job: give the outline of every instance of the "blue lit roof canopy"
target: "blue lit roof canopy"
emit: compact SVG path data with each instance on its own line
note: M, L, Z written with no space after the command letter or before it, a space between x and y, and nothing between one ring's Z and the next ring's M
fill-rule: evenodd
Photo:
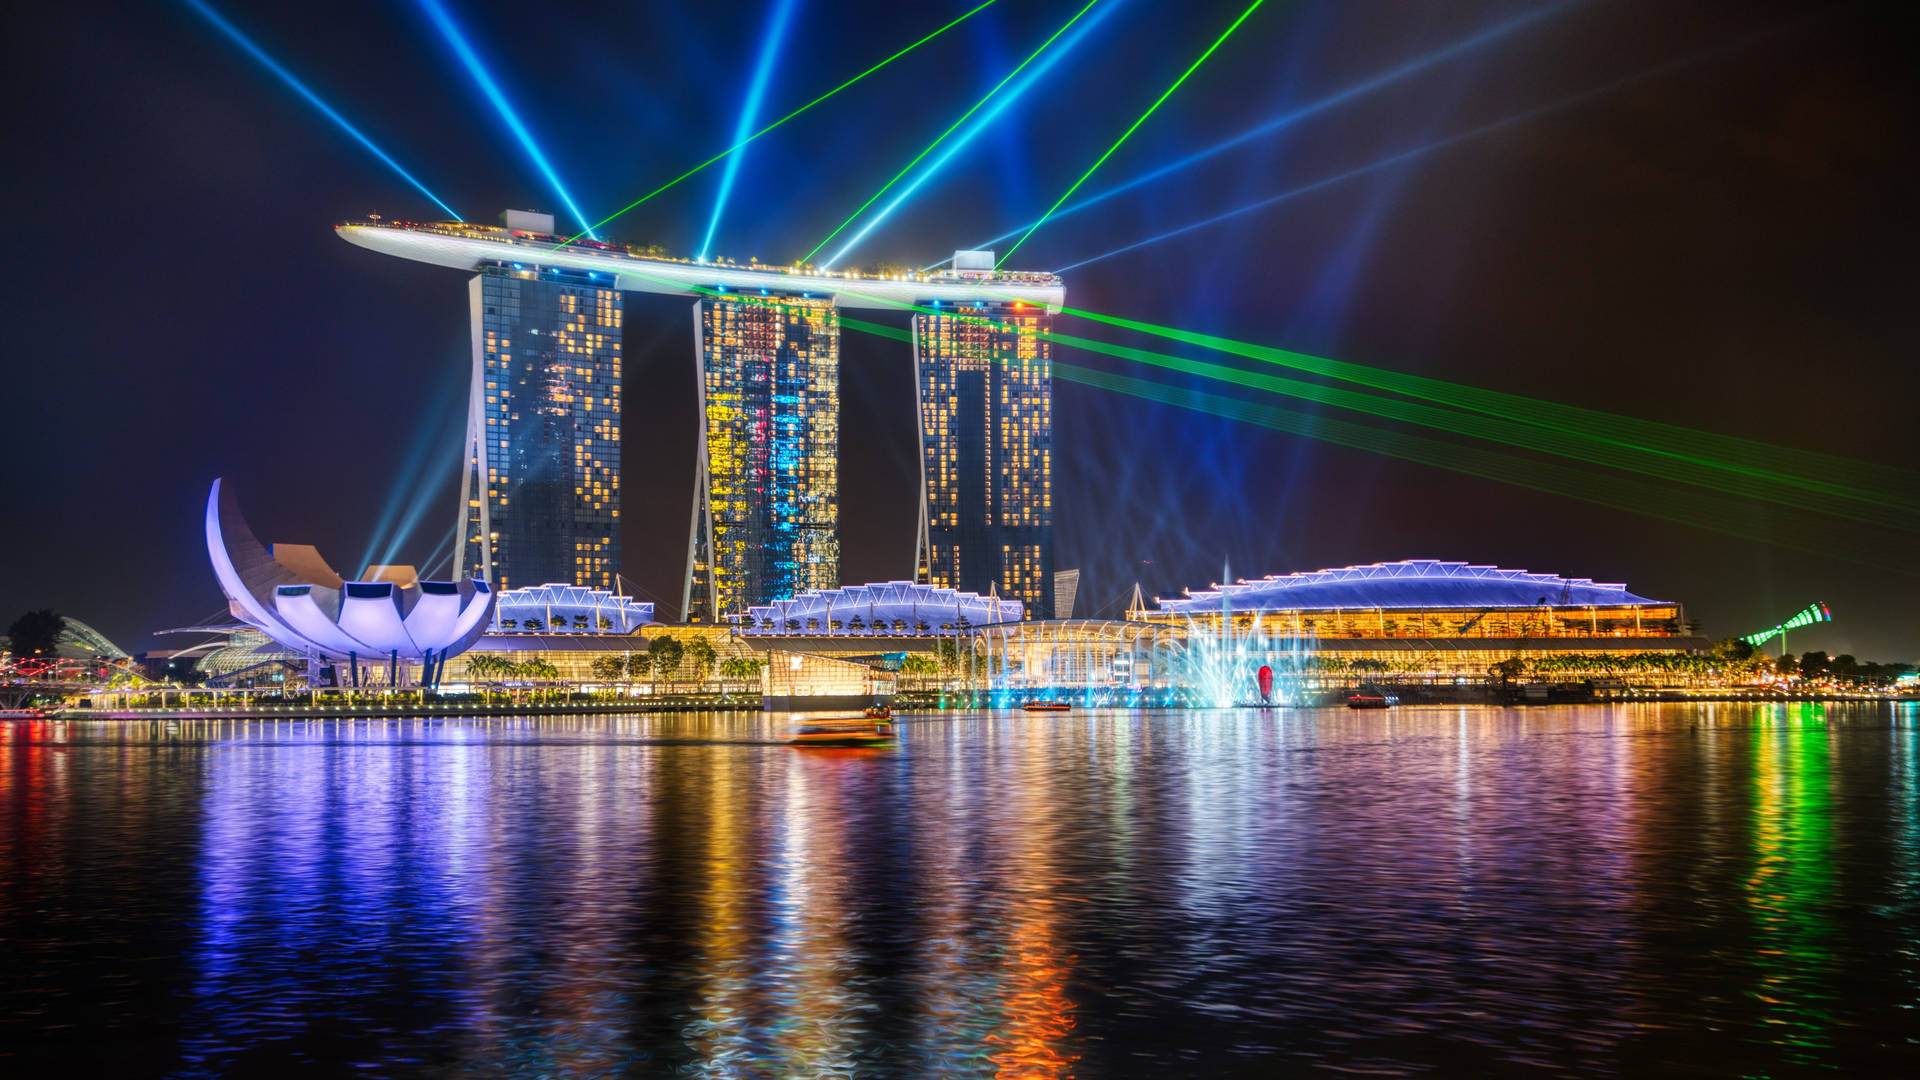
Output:
M780 635L792 633L868 636L891 634L952 634L963 628L1021 621L1024 607L1019 601L905 581L893 581L805 592L790 599L752 607L740 623L740 631L754 635Z
M641 626L654 622L654 605L604 590L561 583L548 584L505 590L499 593L494 618L488 633L567 633L630 634Z
M1473 609L1658 605L1668 603L1629 593L1625 585L1468 563L1423 559L1371 564L1237 581L1204 590L1188 590L1184 597L1158 599L1159 612L1201 614L1218 613L1224 605L1235 611L1359 609Z

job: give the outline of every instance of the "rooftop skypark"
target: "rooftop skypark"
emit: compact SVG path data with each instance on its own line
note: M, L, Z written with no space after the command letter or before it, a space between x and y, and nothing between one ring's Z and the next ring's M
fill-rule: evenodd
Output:
M501 262L609 276L624 291L681 294L703 287L831 294L842 307L885 308L933 300L976 300L982 287L991 287L999 298L1013 297L1055 308L1065 302L1062 278L1047 272L994 269L991 254L957 253L952 265L943 270L829 270L806 264L775 266L750 259L744 264L723 257L705 260L673 256L656 247L619 245L598 241L567 238L545 231L454 221L427 223L371 219L338 224L335 231L348 242L388 255L465 270L485 262ZM859 283L860 295L843 292L853 282Z

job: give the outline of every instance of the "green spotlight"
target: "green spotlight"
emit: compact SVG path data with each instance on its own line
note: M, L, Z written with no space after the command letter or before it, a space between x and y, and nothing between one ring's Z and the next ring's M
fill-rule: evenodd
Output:
M1824 494L1781 488L1745 474L1724 472L1710 463L1658 454L1618 442L1593 440L1556 428L1544 428L1479 414L1240 369L1046 330L1042 335L1053 342L1147 365L1482 440L1548 454L1840 518L1912 532L1920 530L1920 517L1885 508L1872 508Z
M1090 0L1015 67L886 182L801 258L802 263L807 262L897 183L914 167L992 98L1011 80L1027 67L1101 0Z
M1742 636L1740 640L1757 648L1764 645L1775 637L1781 637L1784 656L1785 632L1821 622L1831 621L1831 614L1824 603L1815 602L1780 624L1768 630L1761 631Z
M1238 421L1497 482L1666 520L1674 523L1814 554L1834 555L1865 565L1911 573L1911 567L1888 561L1877 550L1834 537L1816 522L1802 520L1790 510L1783 521L1760 516L1760 508L1745 502L1542 461L1533 458L1433 439L1077 366L1055 360L1051 369L1055 378ZM912 339L906 331L842 314L841 327L905 343Z
M1885 525L1888 521L1861 517L1853 510L1795 498L1751 484L1737 484L1698 470L1691 471L1641 460L1619 450L1646 452L1630 446L1587 448L1572 433L1515 423L1490 422L1484 417L1217 365L1047 330L1042 336L1055 343L1270 392L1283 393L1377 416L1593 463L1704 488L1742 499L1773 501L1794 510L1838 516ZM1481 463L1478 475L1575 497L1582 484L1620 492L1610 506L1654 512L1647 507L1666 506L1668 519L1750 538L1773 531L1754 505L1701 493L1680 492L1619 477L1571 469L1531 458L1494 452L1196 392L1196 399L1233 402L1233 409L1267 409L1299 420L1285 430L1318 438L1318 429L1369 433L1341 443L1371 450L1367 440L1394 440L1410 446L1434 448ZM1147 386L1162 385L1054 362L1055 375L1066 378L1120 380ZM906 332L841 314L841 326L902 341L911 340ZM849 289L843 292L905 311L949 315L953 313L875 297ZM1544 488L1526 478L1537 475L1560 477L1562 487ZM1749 520L1737 531L1711 523L1743 515ZM1823 530L1816 520L1787 531L1817 533ZM1848 558L1871 565L1884 565L1868 554ZM1710 505L1722 508L1704 520L1697 511ZM1488 471L1489 460L1503 464L1498 476ZM699 294L735 296L704 288L694 288Z
M1731 536L1824 556L1840 558L1877 569L1913 574L1913 567L1806 522L1771 522L1755 515L1756 507L1710 494L1680 491L1625 478L1397 432L1056 362L1052 372L1056 378L1365 451Z
M964 13L750 135L593 224L592 229L598 229L690 178L745 146L840 93L938 37L994 4L998 0L985 0ZM570 244L589 234L585 231L569 238L565 243Z
M1214 41L1095 161L1021 236L996 263L997 268L1025 243L1027 239L1049 219L1053 213L1085 183L1104 162L1124 144L1130 137L1240 26L1265 0L1254 0Z
M1063 314L1400 394L1727 471L1778 484L1920 513L1920 499L1907 493L1920 491L1920 477L1901 469L1569 405L1347 362L1334 360L1079 309L1063 308Z
M1063 314L1453 407L1497 417L1776 484L1890 508L1904 515L1920 513L1920 475L1904 469L1527 397L1392 370L1314 356L1107 314L1062 306ZM1007 299L1019 299L987 288L984 294Z
M1835 517L1907 531L1920 531L1920 519L1911 508L1872 492L1735 465L1607 437L1599 437L1563 426L1534 423L1526 412L1510 416L1487 413L1448 397L1428 395L1444 408L1284 378L1046 330L1047 340L1102 354L1451 432L1593 463ZM1394 385L1356 378L1345 369L1387 375L1371 368L1288 353L1316 365L1294 364L1305 370L1418 397ZM1138 326L1147 326L1064 307L1065 313ZM894 307L918 311L931 310L894 302ZM1870 511L1852 503L1866 503Z

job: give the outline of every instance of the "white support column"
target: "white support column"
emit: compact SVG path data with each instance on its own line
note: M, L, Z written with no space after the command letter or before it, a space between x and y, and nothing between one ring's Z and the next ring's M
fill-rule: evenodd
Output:
M462 476L453 580L461 580L468 576L465 562L472 524L472 501L478 500L479 554L478 576L490 584L495 584L492 562L490 503L487 466L489 451L485 409L484 276L477 274L469 280L471 357L468 424L463 450Z

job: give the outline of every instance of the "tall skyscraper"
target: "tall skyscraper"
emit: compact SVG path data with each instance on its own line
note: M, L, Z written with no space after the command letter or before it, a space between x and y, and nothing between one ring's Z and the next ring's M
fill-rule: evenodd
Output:
M917 569L925 583L1021 600L1032 618L1045 618L1054 611L1054 585L1051 468L1051 349L1043 335L1051 321L1042 306L995 302L937 305L938 313L918 313L912 321L922 460Z
M475 572L499 589L558 582L614 591L619 567L621 323L620 296L605 275L524 264L481 264L470 282L473 373L462 487L463 528L455 577ZM551 234L552 217L511 212L507 228Z
M694 510L690 530L690 554L682 608L688 621L719 622L759 605L839 584L838 507L838 314L830 297L763 293L714 296L694 304L701 421Z

